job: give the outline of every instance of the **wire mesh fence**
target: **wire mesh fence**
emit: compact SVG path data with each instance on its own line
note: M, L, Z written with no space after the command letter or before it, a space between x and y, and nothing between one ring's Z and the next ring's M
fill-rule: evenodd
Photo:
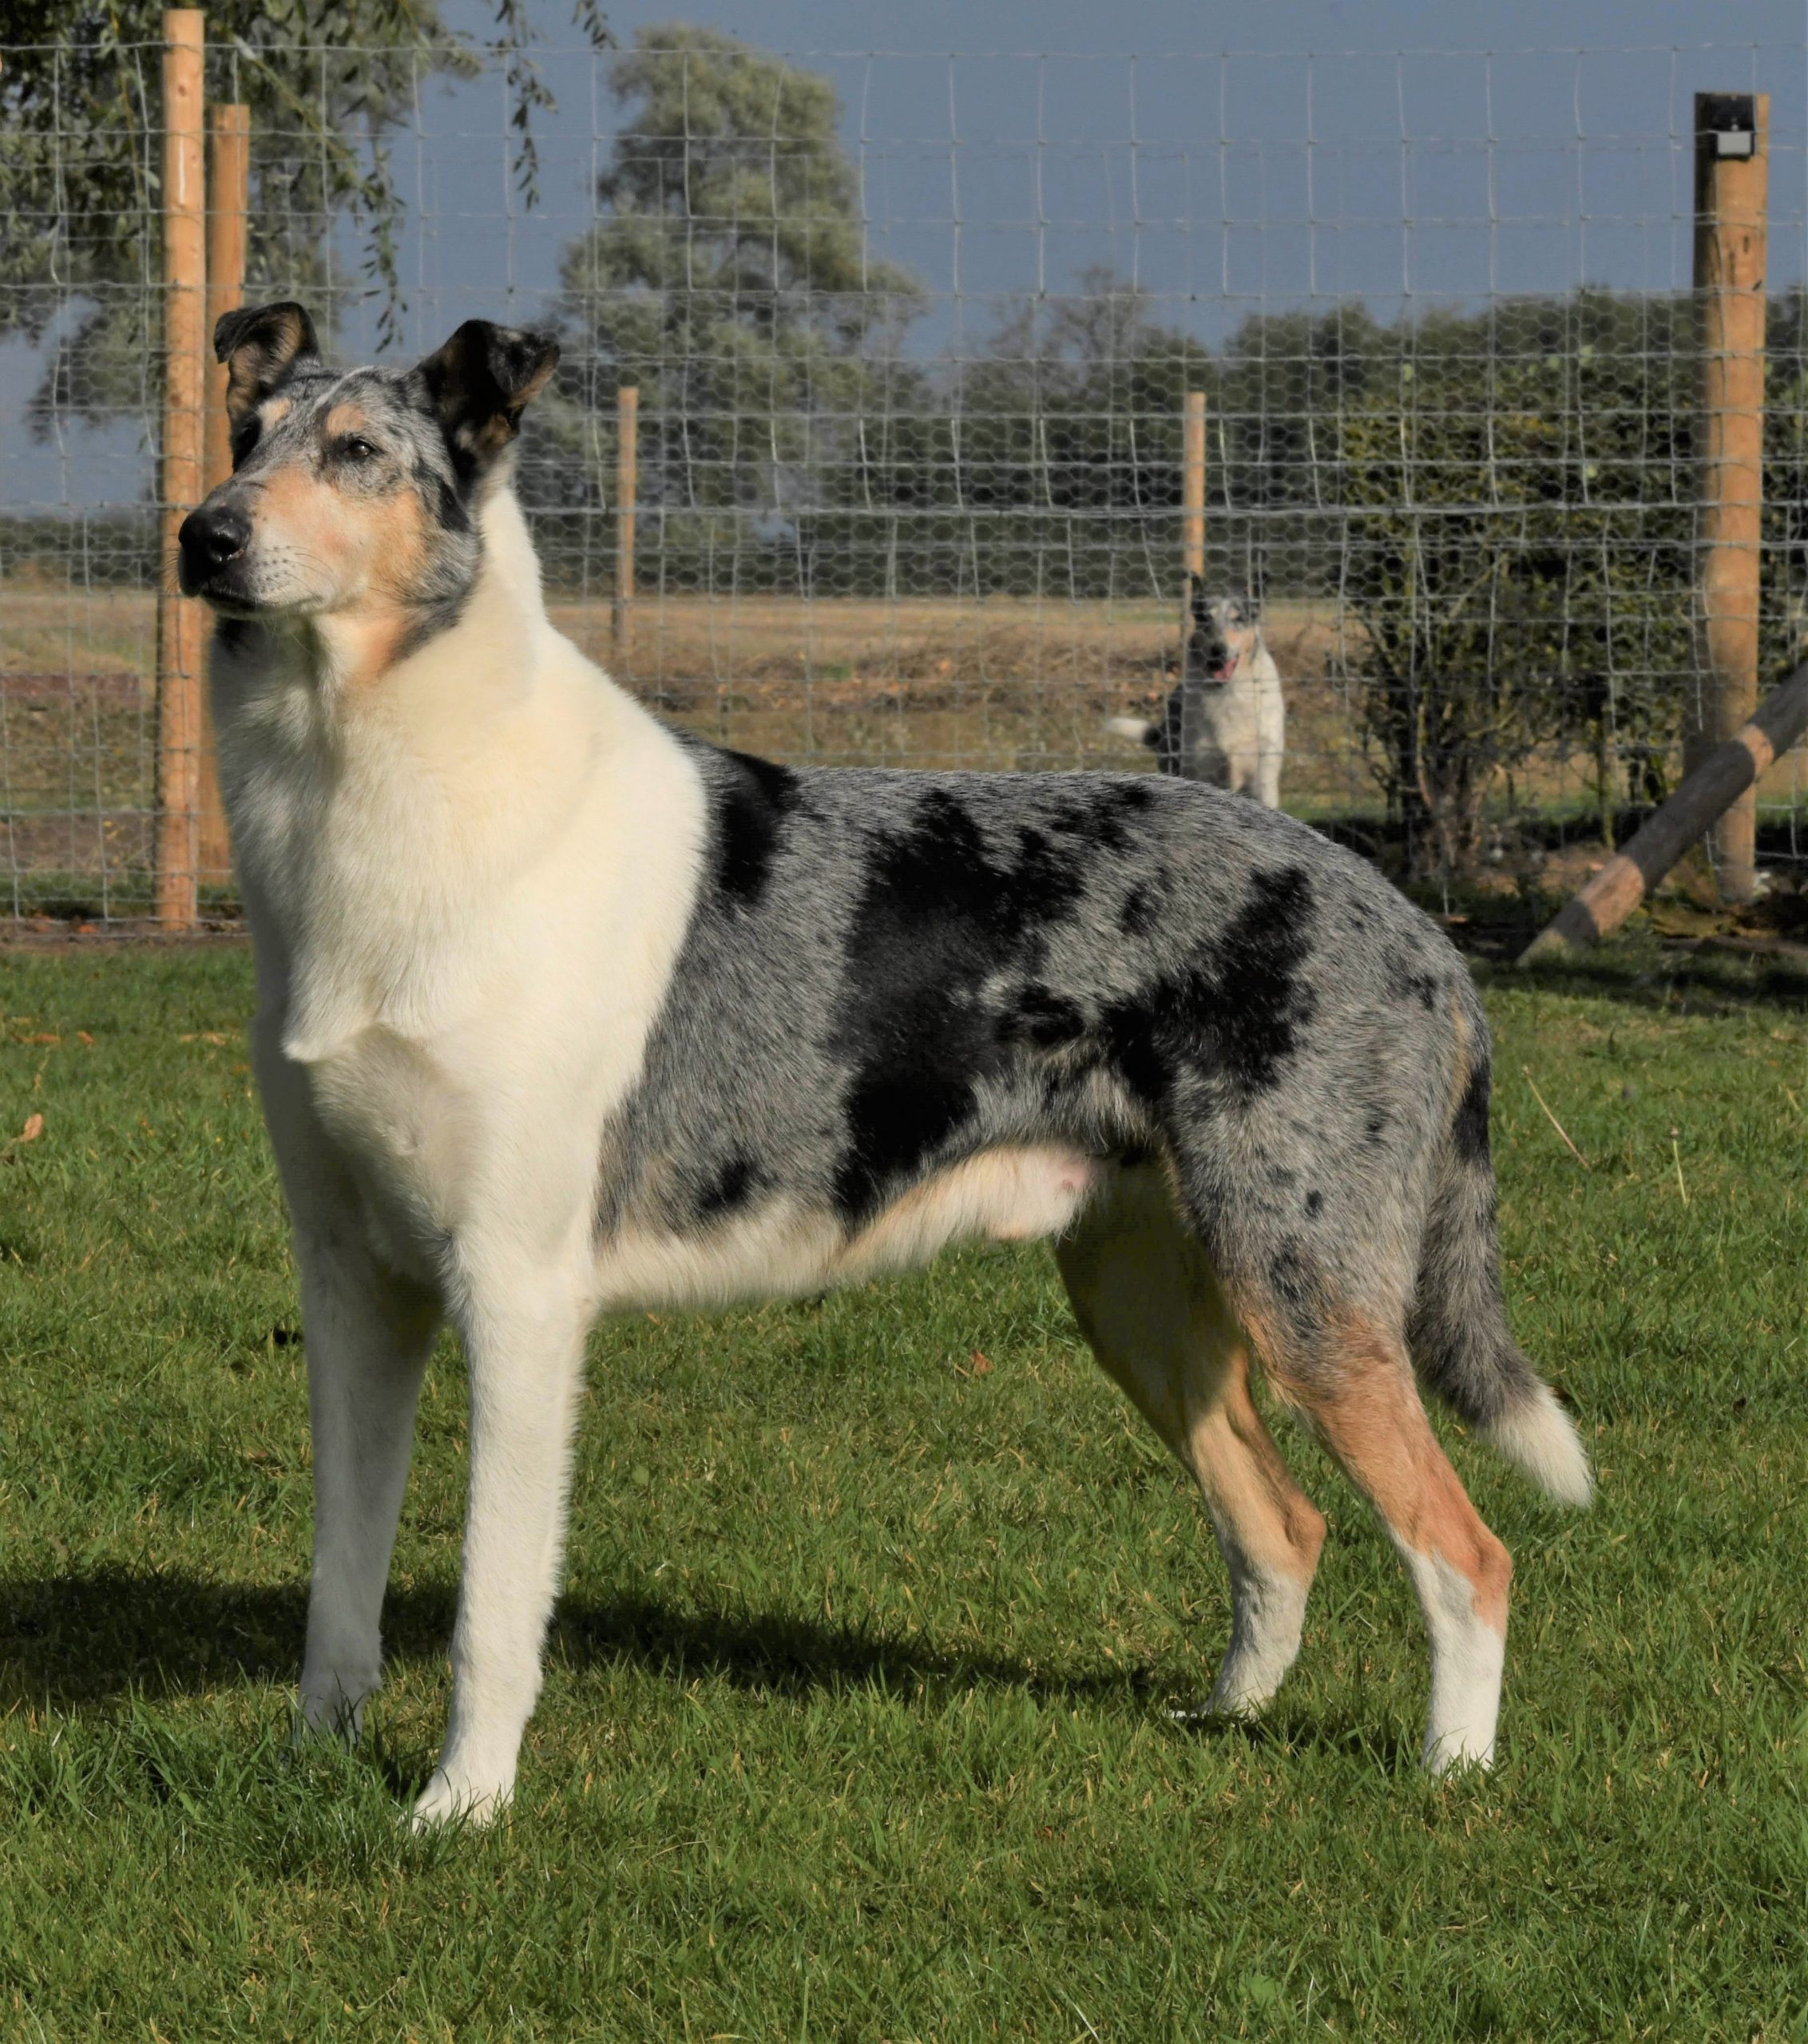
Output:
M523 437L520 468L557 621L640 696L714 738L788 759L932 766L1153 769L1110 720L1157 717L1186 660L1188 551L1209 589L1255 604L1287 705L1281 801L1413 877L1509 886L1572 875L1674 782L1725 681L1708 572L1718 438L1701 270L1699 92L1720 93L1735 154L1743 105L1767 171L1766 235L1757 596L1755 685L1797 658L1808 575L1808 161L1802 46L1475 52L777 55L696 30L656 30L621 48L493 53L450 45L293 50L241 38L208 46L207 97L251 109L247 298L300 297L344 359L425 351L471 315L557 327L565 359ZM162 45L72 43L0 52L0 808L12 915L142 916L157 901L160 435L165 430ZM1759 862L1786 869L1801 854L1802 782L1794 757L1771 768L1759 791ZM622 503L619 390L638 392L632 497ZM1184 421L1190 394L1206 422L1191 510ZM204 906L229 913L230 880L204 873Z

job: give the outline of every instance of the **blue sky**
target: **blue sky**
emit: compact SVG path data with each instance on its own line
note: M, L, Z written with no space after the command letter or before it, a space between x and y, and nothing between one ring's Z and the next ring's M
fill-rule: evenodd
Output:
M1070 291L1088 267L1104 263L1152 291L1164 319L1215 340L1251 309L1357 293L1380 311L1594 282L1628 289L1671 289L1688 278L1691 93L1699 88L1767 90L1772 97L1771 279L1780 287L1808 273L1808 52L1802 0L1271 0L1259 8L1171 0L692 0L689 6L618 4L610 12L618 36L676 16L791 54L835 80L849 153L861 166L872 252L907 264L936 294L916 341L926 351L966 351L1021 294ZM563 0L535 0L558 110L541 119L544 204L528 215L510 196L502 96L495 77L426 85L420 133L398 141L395 168L410 211L402 248L407 342L424 349L466 316L530 318L545 306L562 248L585 223L614 115L605 65L582 48ZM0 347L0 501L52 505L131 501L144 487L143 431L133 422L30 446L19 417L39 367L25 349ZM479 35L490 18L482 0L450 0L450 19ZM355 271L358 250L341 236L338 258Z

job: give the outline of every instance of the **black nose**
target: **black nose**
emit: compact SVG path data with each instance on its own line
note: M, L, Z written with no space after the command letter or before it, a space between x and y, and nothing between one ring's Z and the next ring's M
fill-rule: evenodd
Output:
M182 582L190 594L202 588L224 565L244 550L251 537L251 521L242 509L229 505L205 505L188 515L178 534Z

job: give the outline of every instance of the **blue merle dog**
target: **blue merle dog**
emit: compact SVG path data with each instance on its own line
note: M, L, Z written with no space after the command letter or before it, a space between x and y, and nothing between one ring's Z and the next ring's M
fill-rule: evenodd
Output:
M1589 1473L1576 1436L1508 1331L1497 1268L1485 1022L1462 963L1439 932L1364 863L1286 816L1207 787L1154 776L933 774L786 768L721 750L657 721L551 628L511 469L518 418L557 362L549 339L472 321L420 363L339 371L323 364L303 309L281 303L221 321L236 468L182 529L182 580L218 613L210 671L225 799L258 958L256 1064L293 1225L303 1292L318 1506L301 1721L351 1735L380 1675L379 1615L425 1357L444 1318L462 1334L470 1377L470 1487L447 1741L416 1821L493 1814L510 1795L560 1567L575 1394L585 1329L597 1314L798 1294L922 1261L955 1237L1049 1238L1084 1338L1200 1487L1231 1575L1232 1634L1208 1708L1247 1713L1271 1696L1295 1654L1325 1522L1293 1482L1251 1396L1254 1372L1313 1429L1378 1512L1416 1584L1432 1642L1426 1763L1486 1762L1494 1740L1511 1565L1441 1452L1419 1398L1428 1389L1561 1499L1584 1501Z

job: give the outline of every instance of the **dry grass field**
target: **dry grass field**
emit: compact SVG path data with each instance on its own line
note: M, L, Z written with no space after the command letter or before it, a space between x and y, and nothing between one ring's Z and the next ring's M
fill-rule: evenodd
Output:
M1154 708L1171 683L1180 635L1177 608L1166 604L942 600L803 601L781 597L666 598L652 594L636 606L630 653L620 678L644 701L720 743L789 760L918 767L1146 769L1152 761L1104 730L1106 716ZM0 585L0 801L10 869L40 899L63 885L93 897L102 913L124 911L145 895L154 785L155 596L149 591L105 591L20 578ZM1270 636L1289 687L1292 751L1287 785L1290 804L1310 814L1372 805L1375 796L1344 700L1325 675L1337 628L1334 612L1284 601L1271 607ZM608 603L553 600L557 626L605 666L613 666Z
M661 712L721 743L786 760L925 768L1149 770L1152 759L1105 731L1108 715L1154 710L1172 682L1180 651L1178 605L1017 599L802 600L775 596L670 597L652 593L638 601L620 679ZM132 915L147 901L154 755L155 596L149 591L94 589L20 576L0 584L0 850L12 881L12 908ZM1382 806L1352 703L1335 678L1342 622L1331 604L1279 599L1268 604L1266 629L1288 691L1289 746L1283 796L1289 809L1310 818L1378 815ZM1513 802L1578 814L1588 807L1592 770L1580 757L1555 755L1531 763L1509 792ZM613 667L609 604L553 598L554 621L592 656ZM1794 759L1774 767L1762 790L1766 801L1797 809L1801 768Z

